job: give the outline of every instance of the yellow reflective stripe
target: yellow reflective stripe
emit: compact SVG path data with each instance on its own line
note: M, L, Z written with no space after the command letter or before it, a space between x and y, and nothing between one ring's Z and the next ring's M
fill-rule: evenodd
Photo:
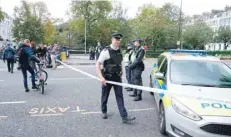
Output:
M158 82L160 85L161 87L164 83L163 80L158 80Z
M162 99L164 106L164 107L168 107L171 106L171 101L169 96L164 95L163 99Z

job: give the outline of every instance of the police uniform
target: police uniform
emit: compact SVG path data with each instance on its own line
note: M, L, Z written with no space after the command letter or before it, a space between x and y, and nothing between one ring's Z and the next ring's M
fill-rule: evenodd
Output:
M129 66L130 70L131 68L132 76L132 81L134 85L138 85L142 86L143 85L142 78L142 73L144 70L144 65L143 60L145 53L145 51L143 47L141 46L136 46L135 45L134 50L131 56L131 64ZM129 95L136 98L134 100L134 101L138 101L142 100L142 90L140 90L134 89L133 94ZM139 39L134 40L137 41L141 42L143 40Z
M102 74L106 81L113 81L121 83L122 82L121 78L122 72L122 67L121 63L123 59L122 54L119 48L117 49L114 48L113 45L109 45L111 46L105 48L101 53L99 57L98 62L103 65ZM132 118L128 117L127 111L124 105L124 100L123 96L122 87L117 85L109 84L107 83L106 85L102 85L101 108L103 116L103 119L107 119L107 104L110 91L113 86L115 93L115 95L116 99L120 114L124 123L126 123L135 119L136 118ZM112 37L117 39L121 39L122 38L122 34L113 34Z
M126 77L128 84L132 84L131 69L130 70L129 65L131 62L131 57L133 49L133 44L132 43L128 43L127 47L128 45L126 52L124 56L124 60L126 75ZM128 90L126 91L131 91L134 89L130 88L124 88Z

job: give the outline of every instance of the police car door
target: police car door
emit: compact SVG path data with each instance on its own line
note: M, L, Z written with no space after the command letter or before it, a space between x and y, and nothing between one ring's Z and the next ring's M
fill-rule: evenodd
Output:
M166 61L166 57L164 55L160 55L157 60L156 68L157 66L156 70L157 68L156 72L153 73L160 72L161 69L162 71L162 67L165 61ZM165 82L164 81L160 79L155 79L157 78L153 77L153 81L154 79L153 83L154 85L153 86L154 88L158 88L161 89L161 83ZM161 98L160 99L160 94L158 93L154 93L154 95L157 106L159 106L159 102Z

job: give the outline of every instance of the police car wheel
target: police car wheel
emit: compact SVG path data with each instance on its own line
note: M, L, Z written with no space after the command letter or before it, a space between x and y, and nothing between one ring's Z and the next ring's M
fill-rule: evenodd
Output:
M159 115L158 120L159 130L161 134L166 135L167 135L166 132L166 125L165 112L163 103L161 101L159 108Z

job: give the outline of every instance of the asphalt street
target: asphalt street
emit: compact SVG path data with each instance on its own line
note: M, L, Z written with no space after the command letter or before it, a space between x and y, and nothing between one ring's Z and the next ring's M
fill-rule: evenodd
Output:
M56 70L46 69L49 75L48 81L45 87L45 93L43 96L39 91L33 90L27 93L24 91L23 84L23 80L21 72L16 70L13 74L7 72L5 63L0 62L0 137L164 137L158 132L157 117L157 109L153 98L147 91L143 95L143 101L134 103L133 98L129 97L127 92L124 91L125 104L129 114L129 115L137 117L136 121L130 124L123 124L121 121L114 94L112 89L108 103L108 109L109 117L106 121L102 119L100 113L101 86L99 82L84 75L65 67L61 66ZM96 75L95 68L92 63L80 64L72 63L72 66L87 72L93 75ZM146 62L146 68L143 77L144 86L149 86L149 75L152 70L152 63ZM77 60L85 63L84 59L72 59L73 61ZM28 79L29 86L31 89L31 84L30 79ZM123 81L126 82L125 78Z

